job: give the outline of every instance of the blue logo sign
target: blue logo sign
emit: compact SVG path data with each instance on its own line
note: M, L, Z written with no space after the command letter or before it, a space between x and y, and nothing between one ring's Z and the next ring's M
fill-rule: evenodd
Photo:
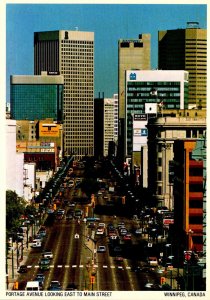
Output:
M148 129L145 128L141 129L141 136L147 136L147 130Z
M130 80L136 80L136 73L130 73Z

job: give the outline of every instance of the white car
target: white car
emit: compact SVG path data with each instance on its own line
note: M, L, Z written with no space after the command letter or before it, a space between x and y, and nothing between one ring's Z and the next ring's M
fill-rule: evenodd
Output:
M53 253L50 251L46 251L42 254L43 258L47 258L52 259L53 257Z
M102 252L106 252L106 247L101 245L102 246L98 246L97 252L99 253Z
M118 239L118 236L115 234L113 234L109 236L109 239L114 240Z
M96 232L96 235L103 235L104 234L104 230L102 228L98 228Z

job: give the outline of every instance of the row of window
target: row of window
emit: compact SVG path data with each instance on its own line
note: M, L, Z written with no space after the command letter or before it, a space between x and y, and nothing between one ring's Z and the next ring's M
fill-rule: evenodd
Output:
M92 45L93 45L94 42L92 41L86 41L82 40L84 41L78 40L61 40L61 44L74 44L78 45L76 44L81 45L87 45L85 44L89 45L87 44Z
M180 82L163 82L165 81L161 82L162 81L156 82L158 81L152 82L143 82L139 81L137 82L128 82L128 86L153 86L151 87L163 86L167 85L168 86L179 86L180 84Z

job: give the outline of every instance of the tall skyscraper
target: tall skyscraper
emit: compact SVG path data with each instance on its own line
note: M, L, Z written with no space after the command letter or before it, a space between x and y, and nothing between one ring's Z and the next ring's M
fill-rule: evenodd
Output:
M207 30L199 28L199 23L195 22L187 22L187 29L180 29L160 31L158 33L158 68L164 70L185 70L189 72L189 108L201 107L206 109L207 94L207 90L206 86L207 80Z
M119 131L118 150L118 156L124 159L125 153L120 153L123 148L124 140L123 142L124 136L124 130L125 114L126 116L125 109L125 70L150 70L151 66L150 51L150 44L151 34L139 34L139 37L136 39L120 39L118 43L118 80L119 114Z
M40 74L41 71L55 72L64 76L64 103L63 107L64 119L64 155L74 155L79 158L85 155L94 155L94 66L94 32L69 31L61 30L60 31L40 32L36 32L34 35L34 65L35 74Z

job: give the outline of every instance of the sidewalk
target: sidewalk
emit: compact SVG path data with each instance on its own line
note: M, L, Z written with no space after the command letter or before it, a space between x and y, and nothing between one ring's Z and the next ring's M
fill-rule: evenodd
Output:
M20 243L13 242L13 246L11 250L9 252L7 258L8 273L8 277L6 279L6 289L9 290L13 290L14 284L17 280L19 275L18 270L20 265L24 265L26 262L29 254L31 250L30 243L28 243L28 249L27 246L27 239L26 234L24 234L23 247L23 251L22 248L22 243L18 242ZM28 236L32 236L32 226L30 226L28 234Z
M28 234L24 233L23 246L23 250L22 247L22 242L17 243L13 241L12 249L8 251L7 260L7 264L8 276L6 276L5 281L6 279L5 285L6 283L6 290L13 290L14 286L14 283L17 281L20 274L17 272L20 266L25 264L29 255L31 248L29 241L29 237L33 237L33 234L36 234L40 228L41 224L40 224L33 230L32 224L29 228L28 235L28 244L27 241L27 235ZM43 224L47 216L48 215L44 215L41 223Z

